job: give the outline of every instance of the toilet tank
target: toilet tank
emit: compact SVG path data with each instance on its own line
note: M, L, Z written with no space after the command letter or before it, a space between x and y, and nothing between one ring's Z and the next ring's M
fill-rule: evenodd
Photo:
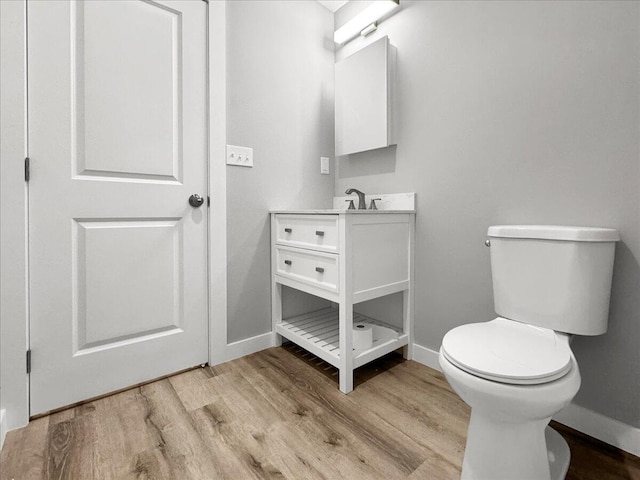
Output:
M502 317L562 332L583 335L597 335L605 333L607 328L615 245L620 236L615 229L581 227L522 225L508 226L491 226L489 230L495 312Z

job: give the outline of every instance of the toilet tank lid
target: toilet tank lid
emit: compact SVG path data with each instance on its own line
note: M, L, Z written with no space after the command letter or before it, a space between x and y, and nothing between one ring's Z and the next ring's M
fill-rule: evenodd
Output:
M568 241L595 242L615 242L621 240L617 230L609 228L545 225L544 225L502 225L488 227L488 237L542 239Z

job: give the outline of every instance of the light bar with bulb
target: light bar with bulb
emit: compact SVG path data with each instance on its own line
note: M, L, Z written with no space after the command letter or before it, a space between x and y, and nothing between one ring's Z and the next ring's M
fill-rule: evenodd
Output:
M334 42L338 44L343 44L357 36L365 29L387 15L392 11L399 6L399 0L374 0L370 5L334 32Z

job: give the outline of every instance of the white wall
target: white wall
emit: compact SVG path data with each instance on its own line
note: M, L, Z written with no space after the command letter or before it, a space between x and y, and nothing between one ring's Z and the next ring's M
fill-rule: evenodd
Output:
M254 148L254 168L227 167L228 241L228 342L270 332L270 237L269 210L277 208L330 208L334 185L334 175L320 175L320 156L333 156L333 14L315 1L229 1L227 8L227 143Z
M3 2L0 5L0 119L1 130L0 145L0 378L0 408L5 414L0 430L20 427L28 423L28 406L27 377L25 369L25 353L27 348L26 251L26 231L25 224L26 202L26 186L24 180L24 159L26 155L25 140L24 36L25 6L23 1Z
M487 227L492 224L537 223L607 226L619 228L623 241L617 247L609 329L605 336L576 338L572 345L583 373L582 388L574 402L630 425L640 426L640 347L640 162L639 158L640 4L634 2L428 2L402 0L400 12L381 24L374 36L353 41L336 54L339 59L386 33L398 50L399 125L397 147L337 159L336 195L351 186L374 193L416 191L418 200L416 252L416 343L438 351L444 333L457 325L494 318L488 250L483 246Z

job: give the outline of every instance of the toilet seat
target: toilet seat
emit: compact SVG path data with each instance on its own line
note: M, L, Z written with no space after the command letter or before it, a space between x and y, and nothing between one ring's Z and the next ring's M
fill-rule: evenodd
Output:
M534 326L499 317L489 322L467 324L453 329L446 334L442 343L442 352L444 357L455 366L475 376L502 383L521 385L547 383L563 377L572 367L572 356L567 337L552 330Z

